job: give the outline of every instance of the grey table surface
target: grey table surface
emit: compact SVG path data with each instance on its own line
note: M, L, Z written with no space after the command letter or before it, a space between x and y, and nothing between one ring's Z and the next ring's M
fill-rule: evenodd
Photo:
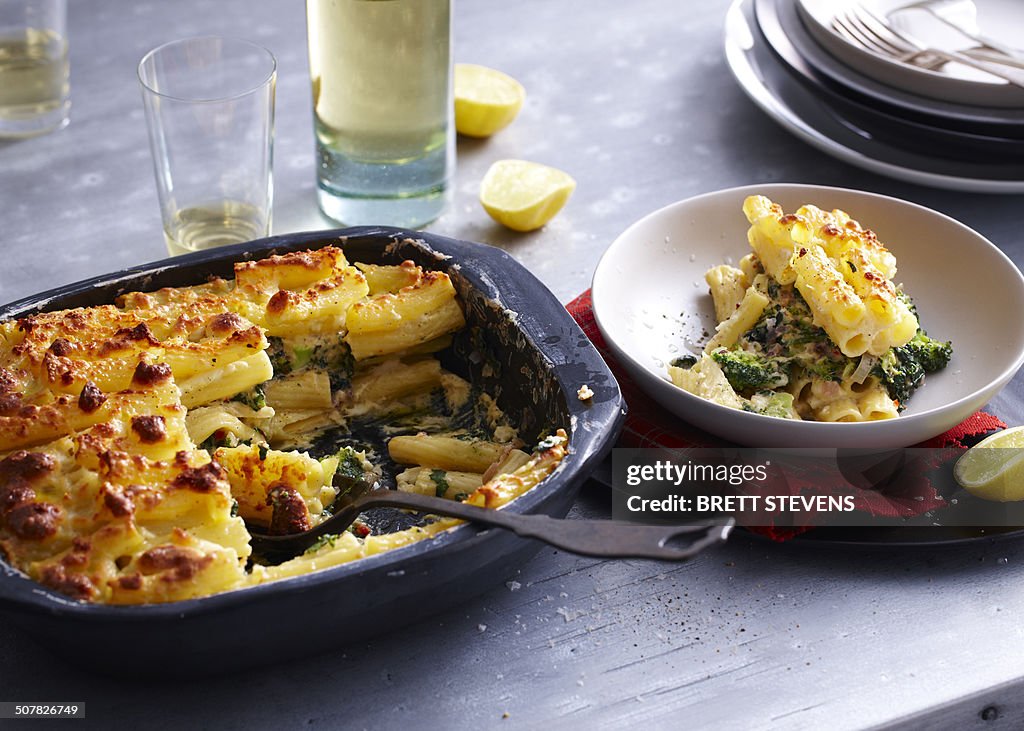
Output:
M796 542L784 546L736 534L727 544L684 565L586 559L547 549L503 578L508 583L457 610L323 656L230 676L169 684L95 678L55 659L13 628L0 627L0 700L78 700L87 702L87 725L164 728L485 728L489 727L662 728L1024 728L1024 552L1019 542L965 544L941 549L848 549ZM986 235L1020 264L1024 262L1019 196L986 196L924 188L862 172L811 149L779 128L749 101L730 76L721 50L725 2L579 0L459 0L455 12L456 60L499 67L523 81L529 100L516 123L489 141L460 140L454 202L430 230L499 246L512 253L566 302L587 287L601 252L629 223L664 204L715 189L761 182L802 182L859 188L894 195L944 211ZM172 38L213 33L242 35L268 46L278 57L274 230L280 232L333 227L316 209L303 6L300 2L188 0L176 3L72 0L70 18L73 105L71 126L56 134L0 144L0 302L165 255L135 67L145 51ZM491 161L511 157L535 160L568 170L580 185L565 210L539 233L517 235L493 224L475 201L479 182ZM1024 421L1019 378L989 408L1012 424ZM610 500L602 488L587 486L572 514L608 517ZM139 662L158 662L139 647Z

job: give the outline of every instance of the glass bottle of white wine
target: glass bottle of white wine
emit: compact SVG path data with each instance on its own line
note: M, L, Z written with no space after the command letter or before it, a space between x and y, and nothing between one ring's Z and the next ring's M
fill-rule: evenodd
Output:
M385 224L418 227L435 218L443 210L454 165L454 128L452 116L451 42L451 0L307 0L308 41L317 154L319 204L326 215L345 224Z

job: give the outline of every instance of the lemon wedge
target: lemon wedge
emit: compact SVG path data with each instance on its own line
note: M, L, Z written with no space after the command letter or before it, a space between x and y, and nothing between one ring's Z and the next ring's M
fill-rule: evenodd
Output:
M470 64L456 64L454 71L454 109L456 130L461 134L474 137L488 137L509 125L519 113L525 98L525 90L518 81L504 73L487 67Z
M496 221L513 230L524 232L535 230L543 226L561 210L576 187L576 181L565 172L542 164L519 160L500 160L492 165L481 182L480 191L480 202L489 215Z
M963 488L976 497L988 500L1003 502L1024 500L1024 426L1010 428L987 437L960 457L954 467L954 477Z

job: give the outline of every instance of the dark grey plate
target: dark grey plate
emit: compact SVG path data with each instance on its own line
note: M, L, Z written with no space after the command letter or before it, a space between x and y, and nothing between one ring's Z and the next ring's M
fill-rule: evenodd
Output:
M0 611L38 641L73 662L119 674L185 674L221 672L314 653L377 634L457 605L500 583L539 548L537 544L501 530L464 525L436 538L327 570L253 588L182 602L131 607L82 604L49 590L0 562ZM565 516L581 483L614 443L626 409L613 374L562 305L535 277L500 249L429 234L389 228L363 227L343 230L290 234L170 259L69 285L0 307L0 321L40 311L110 303L121 292L200 283L211 275L232 276L232 262L331 244L341 244L350 260L393 264L407 259L449 273L465 304L468 327L458 337L445 363L491 392L528 441L550 427L563 426L570 432L571 452L552 477L508 506L509 511ZM589 402L579 402L575 391L586 382L596 394ZM464 357L472 350L483 357Z

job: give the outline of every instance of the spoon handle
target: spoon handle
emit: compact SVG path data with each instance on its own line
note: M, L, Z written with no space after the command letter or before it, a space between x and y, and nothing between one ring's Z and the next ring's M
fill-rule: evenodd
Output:
M688 525L662 526L642 525L608 520L558 519L543 515L526 515L475 506L431 496L387 490L368 493L357 500L360 509L375 507L396 507L431 513L504 528L524 537L532 538L579 555L613 558L643 558L681 561L692 557L708 546L726 540L734 521Z

